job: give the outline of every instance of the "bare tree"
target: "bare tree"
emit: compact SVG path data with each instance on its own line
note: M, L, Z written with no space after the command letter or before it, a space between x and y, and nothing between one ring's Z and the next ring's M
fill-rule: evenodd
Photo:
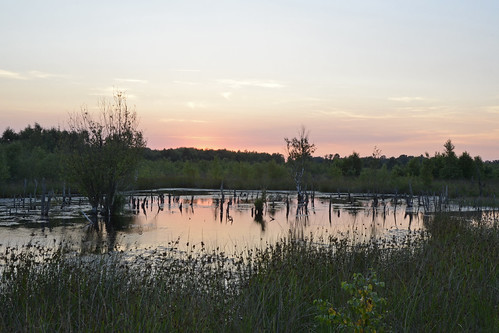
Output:
M286 143L287 153L287 162L291 165L298 195L300 199L302 196L302 183L307 161L311 159L313 153L315 152L316 148L315 144L309 142L308 132L304 126L302 126L298 134L298 137L293 137L292 139L284 138Z
M126 97L123 92L115 92L113 103L103 99L99 105L100 112L97 117L91 114L86 106L82 107L80 112L70 116L69 127L73 138L69 144L70 150L68 161L68 171L73 181L88 198L95 214L100 206L104 215L110 216L116 213L118 207L116 202L117 194L134 180L134 175L141 152L145 145L145 141L142 133L138 128L138 121L136 111L128 107Z

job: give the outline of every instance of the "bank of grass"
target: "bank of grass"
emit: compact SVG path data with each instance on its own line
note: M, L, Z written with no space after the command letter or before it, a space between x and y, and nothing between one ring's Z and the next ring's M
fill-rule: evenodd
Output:
M329 331L330 327L321 327L315 318L318 314L314 299L328 300L340 308L350 298L340 287L341 281L350 281L354 272L368 275L372 269L387 286L379 292L387 299L386 326L395 331L499 331L499 226L495 223L475 223L438 214L434 220L426 219L427 232L417 233L402 240L373 240L363 244L352 244L349 240L333 237L298 239L290 237L259 250L240 249L228 254L220 251L195 248L183 253L169 249L152 249L136 256L132 252L108 254L102 256L70 255L62 248L49 256L42 247L36 250L45 256L43 263L37 262L34 249L7 250L2 257L3 265L0 300L0 331L214 331L218 332L293 331Z

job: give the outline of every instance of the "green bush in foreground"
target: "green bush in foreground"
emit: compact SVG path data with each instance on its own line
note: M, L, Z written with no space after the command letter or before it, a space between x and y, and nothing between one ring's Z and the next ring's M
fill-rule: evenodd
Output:
M314 300L320 313L316 318L320 322L337 330L344 330L358 332L384 332L386 325L384 318L385 313L383 309L386 304L386 299L378 295L374 288L384 288L386 284L377 280L375 272L365 278L361 273L354 273L352 283L344 281L341 284L342 289L347 292L352 297L347 301L348 306L344 307L340 310L335 310L332 303L322 300Z

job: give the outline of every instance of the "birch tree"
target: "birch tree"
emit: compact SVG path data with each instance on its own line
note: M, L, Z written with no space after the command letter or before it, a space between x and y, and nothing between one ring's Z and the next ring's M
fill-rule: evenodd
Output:
M300 199L302 196L303 178L305 171L307 162L312 159L312 154L315 152L316 148L315 144L309 142L308 132L304 126L302 126L298 134L298 137L293 137L292 139L284 138L286 143L287 155L287 163L291 166L298 196Z

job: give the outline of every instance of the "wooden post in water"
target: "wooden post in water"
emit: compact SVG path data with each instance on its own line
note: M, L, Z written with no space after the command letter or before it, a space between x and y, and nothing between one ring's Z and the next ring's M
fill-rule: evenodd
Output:
M62 198L61 209L63 209L66 203L66 185L65 181L63 181Z
M395 213L396 213L398 200L398 191L396 188L395 192L394 205L395 205L394 208Z
M24 179L23 196L22 203L22 207L24 210L25 206L26 191L27 189L27 180L25 177Z
M223 181L222 179L220 190L221 194L221 199L223 205L224 199L224 194L223 185Z
M313 209L314 207L315 195L315 191L312 185L311 200L311 205Z
M41 215L42 219L44 217L45 207L45 195L46 191L45 180L43 177L42 182L42 190L41 207Z
M36 196L38 183L37 179L34 179L35 186L33 194L34 204L33 208L31 209L36 210L36 203L37 199Z
M13 204L14 212L17 213L16 198L15 194L13 197Z
M69 184L68 187L68 206L71 205L71 188Z
M288 219L290 207L289 199L289 195L287 193L286 198L286 219Z
M48 217L50 206L51 200L54 194L53 190L49 192L48 195L47 204L46 202L44 216L47 217Z
M330 194L329 207L329 222L331 226L332 220L332 194Z

